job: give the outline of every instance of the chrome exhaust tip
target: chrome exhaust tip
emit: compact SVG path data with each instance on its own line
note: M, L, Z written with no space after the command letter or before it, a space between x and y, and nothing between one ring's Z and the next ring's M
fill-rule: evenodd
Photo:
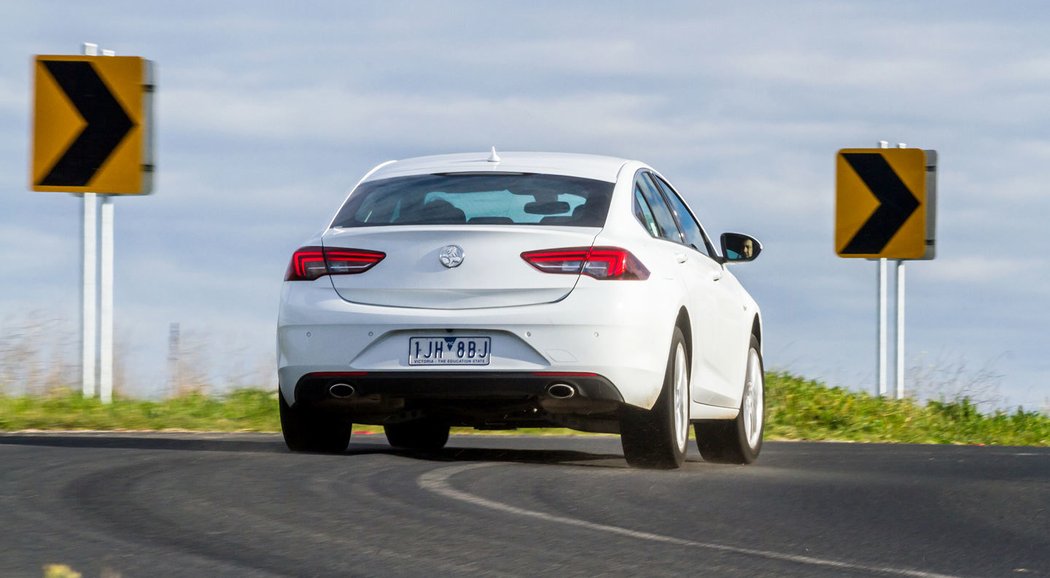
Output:
M344 383L337 383L330 386L329 392L332 397L343 399L351 397L357 392L352 385Z
M555 399L568 399L574 397L576 393L576 389L572 385L561 383L555 383L547 387L547 395Z

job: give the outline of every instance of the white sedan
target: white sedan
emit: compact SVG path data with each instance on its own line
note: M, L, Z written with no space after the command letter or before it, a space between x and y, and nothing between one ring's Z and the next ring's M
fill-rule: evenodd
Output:
M391 446L431 451L445 446L451 426L497 429L559 427L620 434L627 463L641 467L676 468L684 461L691 423L704 459L736 463L754 462L762 446L764 404L761 316L756 303L726 266L755 259L762 249L757 239L738 233L722 234L719 253L679 193L658 172L641 162L601 156L546 153L486 153L431 156L384 163L371 170L350 193L330 223L293 254L283 286L278 325L279 403L284 440L295 451L343 452L349 444L352 423L383 425Z

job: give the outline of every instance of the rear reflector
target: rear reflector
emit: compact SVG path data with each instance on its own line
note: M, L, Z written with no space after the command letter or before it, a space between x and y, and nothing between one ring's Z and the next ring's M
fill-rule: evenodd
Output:
M587 275L600 280L646 280L650 273L635 256L625 249L614 247L578 247L524 252L520 256L532 266L545 273Z
M385 257L385 253L358 249L328 248L312 246L300 248L293 255L285 276L285 281L313 280L325 275L338 275L363 273L381 261Z

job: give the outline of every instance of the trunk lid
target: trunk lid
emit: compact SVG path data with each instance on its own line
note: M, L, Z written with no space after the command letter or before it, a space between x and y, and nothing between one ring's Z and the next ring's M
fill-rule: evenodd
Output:
M579 276L541 273L521 258L521 252L564 247L590 247L601 228L515 225L415 225L371 227L333 228L324 233L323 243L326 248L352 248L383 252L387 256L374 267L361 274L329 276L341 299L354 303L405 308L464 309L519 306L556 302L566 297L574 288ZM457 267L446 267L441 260L441 252L450 245L462 248L462 261Z

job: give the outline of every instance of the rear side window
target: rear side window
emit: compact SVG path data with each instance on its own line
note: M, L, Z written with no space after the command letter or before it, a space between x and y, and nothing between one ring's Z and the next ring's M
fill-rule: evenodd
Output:
M457 174L453 173L399 177L364 183L356 189L337 214L333 227L354 227L437 224L490 224L601 227L605 223L614 184L602 181L564 176L532 174Z
M678 243L682 243L682 237L670 209L654 184L644 172L636 176L635 187L636 196L640 194L650 210L658 229L657 234L643 221L650 233L661 238Z
M643 224L652 237L659 237L659 230L654 216L641 190L639 185L636 184L634 191L634 210L636 218Z
M710 256L714 254L711 244L699 224L678 194L664 180L654 176L654 180L664 194L681 228L686 243L702 253Z

